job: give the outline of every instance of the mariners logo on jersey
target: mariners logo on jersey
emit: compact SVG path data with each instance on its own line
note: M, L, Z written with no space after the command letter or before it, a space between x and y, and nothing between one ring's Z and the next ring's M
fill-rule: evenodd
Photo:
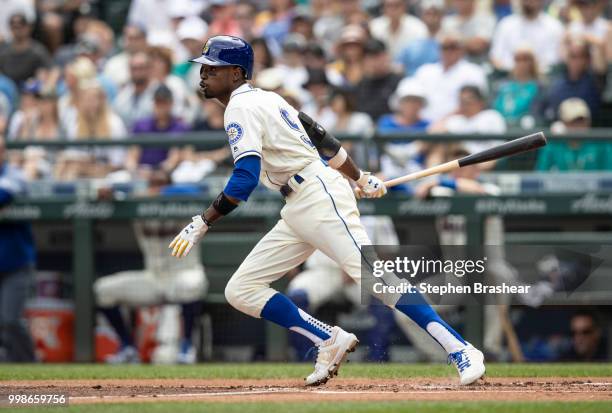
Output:
M301 132L299 127L297 123L292 120L289 113L286 109L282 108L279 108L280 113L282 118L288 126L292 129L296 131Z
M241 125L239 123L235 122L230 122L226 128L226 132L229 138L229 142L232 146L234 145L242 138L243 134L243 129Z

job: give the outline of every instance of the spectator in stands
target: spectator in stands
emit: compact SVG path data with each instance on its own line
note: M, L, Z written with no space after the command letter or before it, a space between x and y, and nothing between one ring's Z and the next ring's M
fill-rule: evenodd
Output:
M490 11L477 11L476 0L453 0L452 4L456 14L446 16L442 22L442 29L446 31L455 31L460 33L464 39L466 54L470 60L480 63L487 59L487 54L497 21Z
M91 6L86 4L86 7L82 7L87 1L70 1L38 0L30 3L36 3L38 11L38 23L41 31L40 36L44 42L48 50L53 54L57 51L62 44L70 42L73 34L72 26L77 19L82 15L81 10L89 9L87 13L91 13Z
M428 121L422 119L421 113L426 103L426 92L415 80L408 82L402 82L391 98L391 105L394 109L394 113L386 114L380 117L376 127L379 132L418 132L425 131L429 125Z
M300 34L309 42L314 41L313 24L313 18L308 12L304 11L297 11L293 16L291 20L290 33L296 33Z
M155 84L164 84L172 91L173 101L173 114L182 118L184 122L191 124L196 115L195 112L198 106L194 95L188 90L187 85L182 79L175 75L171 74L172 68L172 50L160 46L148 48L149 60L151 63L151 77Z
M362 12L360 0L324 1L317 0L311 3L312 14L317 17L313 27L314 34L327 54L332 52L337 43L345 27L351 24L350 17Z
M423 86L426 92L427 105L423 112L424 119L435 122L452 113L457 109L460 89L466 85L474 85L483 90L487 90L487 83L485 73L481 67L467 61L463 58L464 52L464 46L462 36L455 32L442 32L439 36L441 55L441 61L437 63L422 65L415 74L414 79ZM401 82L411 81L409 77Z
M132 128L135 120L144 118L151 115L152 111L152 98L156 85L152 78L151 60L149 55L145 52L136 52L129 58L130 81L121 89L114 102L114 109L123 121L127 128Z
M336 86L356 85L363 78L363 69L365 53L364 47L366 42L367 34L362 27L355 25L348 25L343 29L336 47L336 54L337 60L332 63L329 69L332 79L339 79L335 81Z
M34 79L31 79L23 84L20 97L20 107L11 117L7 136L9 140L26 139L28 138L28 134L34 127L38 113L37 97L40 93L42 88L42 82Z
M402 65L406 76L412 76L422 65L430 63L437 63L440 59L440 50L437 36L441 28L442 19L444 15L444 0L423 0L421 3L421 19L427 27L428 33L427 37L414 40L409 45L402 49L397 57L396 62Z
M39 71L49 68L51 64L51 60L49 55L43 45L32 39L32 27L24 14L15 14L10 17L9 23L12 35L12 40L5 46L0 48L0 71L19 85L28 79L36 76Z
M302 108L305 113L314 118L325 128L331 129L337 120L336 115L329 105L330 101L330 84L324 70L313 70L308 73L308 79L303 86L308 93L308 100Z
M79 93L79 84L84 81L96 79L96 69L92 61L86 57L78 57L64 68L64 82L66 89L65 93L60 98L58 104L58 109L61 129L66 130L68 125L72 125L76 122Z
M139 51L146 51L147 46L146 33L143 27L128 24L123 29L122 44L123 50L109 59L104 66L104 75L111 79L118 87L122 87L130 80L129 67L129 57L133 54Z
M273 54L278 55L284 42L286 37L290 32L291 20L295 13L295 4L293 0L271 0L268 4L268 9L262 12L256 17L259 22L265 22L262 26L261 34L266 40Z
M346 89L335 89L331 94L330 107L336 116L336 122L330 129L336 133L361 134L369 134L373 132L374 126L372 120L369 115L355 110L355 99L350 91Z
M567 48L566 67L559 78L551 84L543 105L543 115L547 120L551 121L555 119L562 101L571 97L578 97L584 100L589 107L590 113L592 117L597 116L601 103L601 92L596 78L591 68L591 58L590 49L585 42L578 40L573 40Z
M235 15L235 0L211 0L209 9L212 19L209 28L209 36L224 35L229 35L241 37L243 35L240 29L240 25Z
M506 124L504 119L498 111L491 109L487 109L487 101L483 93L479 87L474 85L466 85L461 88L459 98L459 105L457 113L452 114L429 127L431 133L477 134L483 134L487 135L502 134L506 132ZM468 141L461 144L471 153L476 153L500 142L486 141Z
M195 57L200 55L202 51L202 46L205 42L208 29L206 22L197 16L193 16L185 19L179 24L177 31L177 36L187 51L190 57ZM199 67L189 61L180 62L174 66L173 73L182 78L187 85L197 85L200 80Z
M111 108L108 103L103 89L100 83L94 80L84 80L79 85L79 100L77 108L77 119L75 125L69 125L65 132L67 139L71 140L90 139L122 139L126 137L127 133L125 126L120 118Z
M10 17L17 14L21 14L25 16L30 24L34 23L36 19L36 11L34 2L29 2L21 0L4 0L0 9L0 45L4 42L10 41L12 37L10 26Z
M7 362L34 362L34 354L32 341L28 331L23 324L22 315L23 310L34 274L35 256L35 247L30 225L23 222L0 222L0 361ZM6 207L18 196L24 195L26 191L26 183L22 173L5 162L5 147L3 137L0 135L0 209Z
M362 79L355 87L355 94L357 103L356 108L359 112L367 113L376 123L380 116L390 112L388 104L388 99L396 89L402 77L400 74L394 72L391 63L390 57L384 44L378 40L372 39L366 43L365 47L364 66L364 75Z
M3 137L5 136L8 125L9 118L11 114L10 105L7 98L4 94L0 94L0 136Z
M154 92L154 107L152 116L136 121L133 130L134 135L143 134L155 134L159 133L172 134L180 134L189 131L189 127L172 113L173 103L173 95L171 90L164 84L160 84ZM129 151L126 162L126 168L130 171L141 171L145 173L149 173L153 170L160 169L169 175L176 167L180 160L180 151L177 147L169 148L153 148L133 146Z
M574 2L578 9L580 15L580 19L575 20L570 23L567 28L568 33L572 35L581 35L587 42L592 43L600 44L606 41L606 38L610 29L610 24L607 19L602 16L603 9L601 0L575 0Z
M298 33L287 36L283 44L283 52L281 62L275 66L282 72L283 86L290 90L302 92L302 86L308 79L308 73L304 64L304 52L306 48L306 42L303 36Z
M254 53L254 73L256 74L262 70L268 68L272 67L274 64L274 59L266 42L263 38L257 36L251 43Z
M240 0L236 6L235 12L235 16L238 23L239 29L242 34L242 38L250 42L256 37L256 25L255 20L257 13L257 9L256 5L252 2L248 0Z
M30 140L55 140L60 138L60 132L59 119L57 107L57 97L54 91L48 89L46 90L41 88L35 92L33 96L35 100L32 110L25 115L23 123L14 132L13 139Z
M159 32L163 35L172 31L172 24L170 10L174 1L163 1L137 0L131 1L129 12L127 18L127 24L142 27L149 37L154 37L159 36Z
M196 121L193 128L194 131L225 131L224 122L224 109L219 102L213 99L200 99L201 105L201 110L199 112L200 117Z
M425 132L429 125L428 121L422 119L421 112L426 103L425 90L416 81L402 82L391 98L391 106L395 113L383 115L379 120L377 126L378 131L384 133L419 132ZM380 159L381 174L389 179L401 176L423 168L429 147L422 142L405 140L399 140L385 144ZM404 185L400 190L406 190Z
M424 23L416 17L411 15L406 12L407 8L406 0L383 0L383 15L372 20L369 25L372 36L380 41L384 42L390 55L395 58L400 52L413 41L419 39L427 37L428 31Z
M519 48L515 51L514 58L515 63L511 73L511 78L501 84L494 100L493 106L505 119L509 126L520 126L522 117L536 113L535 112L538 97L541 92L538 67L536 57L530 48ZM532 127L527 120L526 128Z
M344 89L336 89L331 93L330 107L336 116L336 121L330 130L336 134L358 134L362 136L370 136L374 131L374 125L370 116L365 113L355 111L355 100L352 93L348 90ZM365 155L362 144L350 141L347 141L342 144L357 164L366 165Z
M581 311L574 314L570 320L571 340L572 344L570 349L560 356L560 361L573 362L587 362L608 361L606 340L603 335L602 328L595 314L589 311Z
M555 170L560 171L601 170L612 171L612 144L604 142L584 141L580 138L569 141L551 141L543 148L539 149L536 165L536 170L541 171ZM591 116L590 111L585 101L579 98L569 98L561 103L559 110L560 122L555 123L551 128L555 133L578 133L589 129L591 125Z
M101 85L96 79L82 81L79 86L79 98L75 123L67 126L65 133L68 140L121 140L127 136L127 131L121 119L111 108L107 102L105 93ZM99 147L91 150L81 149L68 149L58 156L58 162L56 168L56 176L61 180L69 180L86 177L103 177L110 172L123 166L125 162L125 150L121 148L105 148Z
M521 13L513 14L501 20L496 29L491 46L490 57L495 68L504 71L511 71L514 65L513 57L517 48L527 45L531 46L544 72L548 72L552 66L560 62L560 49L563 32L563 26L558 20L542 12L543 0L521 0Z
M6 97L6 108L8 115L12 114L18 107L19 94L18 89L14 82L8 77L0 73L0 95Z

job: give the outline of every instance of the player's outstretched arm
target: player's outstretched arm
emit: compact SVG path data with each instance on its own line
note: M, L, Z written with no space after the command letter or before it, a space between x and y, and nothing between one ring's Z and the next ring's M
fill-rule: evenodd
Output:
M179 258L186 256L191 250L204 236L213 223L222 217L230 213L238 206L241 201L246 201L258 183L261 166L261 159L257 156L246 156L237 160L231 177L224 189L202 215L193 216L191 223L186 226L174 239L169 246L172 251L172 256Z
M327 161L330 166L356 182L360 189L360 193L367 198L376 198L384 196L387 191L383 181L369 172L364 172L357 166L337 139L311 118L303 112L299 112L298 118L321 157Z

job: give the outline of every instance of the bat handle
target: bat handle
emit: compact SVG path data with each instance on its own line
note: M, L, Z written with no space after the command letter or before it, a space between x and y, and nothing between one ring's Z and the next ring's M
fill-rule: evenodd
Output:
M385 186L388 188L411 181L429 176L443 173L451 171L460 168L458 160L454 160L436 166L419 171L403 176L393 179L384 182Z

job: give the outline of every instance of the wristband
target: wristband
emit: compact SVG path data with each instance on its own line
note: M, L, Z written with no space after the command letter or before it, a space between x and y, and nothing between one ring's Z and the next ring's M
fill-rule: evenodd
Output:
M227 197L224 192L221 192L215 200L212 205L216 209L218 213L222 215L226 215L233 211L238 205L230 201Z
M200 215L205 225L209 228L213 227L212 226L212 223L207 219L204 217L204 214L202 214Z
M358 179L355 182L361 187L365 186L368 182L369 176L371 175L370 172L365 172L361 170L360 171L360 175Z
M344 148L340 146L340 148L336 155L330 159L328 161L329 166L335 169L337 169L344 164L347 158L348 158L348 154Z

